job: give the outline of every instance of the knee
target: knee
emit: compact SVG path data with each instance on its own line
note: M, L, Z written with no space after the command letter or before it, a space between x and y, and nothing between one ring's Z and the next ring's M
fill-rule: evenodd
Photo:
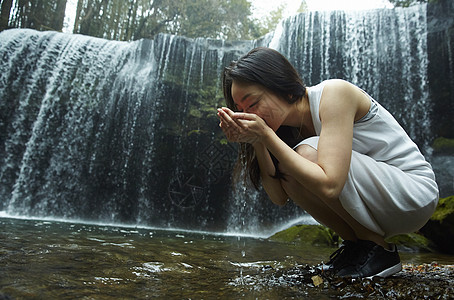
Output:
M288 196L292 195L298 195L302 188L302 185L295 179L291 176L289 176L287 170L279 166L281 171L284 175L285 179L281 179L281 185ZM298 154L307 159L315 163L318 161L317 150L311 146L306 144L297 147L295 150Z
M295 150L298 154L312 162L317 163L318 161L318 154L316 149L309 145L305 144L298 146Z

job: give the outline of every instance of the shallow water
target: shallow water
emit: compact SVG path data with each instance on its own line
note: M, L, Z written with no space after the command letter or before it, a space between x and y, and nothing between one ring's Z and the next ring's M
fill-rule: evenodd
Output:
M327 258L334 249L319 247L305 247L273 242L259 238L226 236L209 233L197 233L58 222L48 221L0 218L0 291L16 299L131 299L135 298L202 299L222 298L227 299L279 299L308 296L325 297L333 296L329 290L316 289L309 283L307 289L296 288L287 282L277 275L296 266L308 264L316 264ZM453 264L453 257L435 254L416 254L402 253L403 262L419 264L435 261L441 264Z

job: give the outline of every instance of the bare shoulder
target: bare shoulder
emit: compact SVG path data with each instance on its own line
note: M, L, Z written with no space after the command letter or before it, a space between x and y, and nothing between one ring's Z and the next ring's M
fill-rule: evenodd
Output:
M339 79L333 79L325 81L322 96L320 102L320 112L321 116L325 112L331 112L336 113L341 111L350 115L355 119L365 110L367 111L370 101L364 92L359 88L353 84L347 81Z
M324 85L323 94L335 95L342 96L350 96L350 97L363 94L359 88L353 84L347 81L340 79L332 79L324 81Z

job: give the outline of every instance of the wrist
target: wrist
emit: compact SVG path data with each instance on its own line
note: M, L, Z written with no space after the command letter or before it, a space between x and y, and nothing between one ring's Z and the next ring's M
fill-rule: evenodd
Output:
M264 132L257 136L255 140L252 144L254 148L259 147L264 147L264 145L263 141L268 134L269 134L269 131L272 131L271 128L268 128L264 130Z
M273 138L274 135L275 137L275 132L270 128L268 127L264 134L262 135L260 139L260 143L264 145L265 148L269 140Z

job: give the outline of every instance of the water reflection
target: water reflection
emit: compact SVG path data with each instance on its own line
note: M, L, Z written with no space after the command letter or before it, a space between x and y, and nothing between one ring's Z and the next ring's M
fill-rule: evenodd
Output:
M256 298L281 299L287 297L300 297L307 293L312 293L321 291L295 289L288 285L289 277L298 275L287 274L285 278L279 275L296 266L318 263L327 258L333 249L306 247L272 242L265 239L185 232L161 231L157 230L31 220L23 220L0 218L0 291L15 298L59 299L94 298L98 299L163 297L180 299L223 298ZM420 254L416 255L402 254L403 260L414 263L429 262L436 260L440 263L452 263L452 257L448 256Z

